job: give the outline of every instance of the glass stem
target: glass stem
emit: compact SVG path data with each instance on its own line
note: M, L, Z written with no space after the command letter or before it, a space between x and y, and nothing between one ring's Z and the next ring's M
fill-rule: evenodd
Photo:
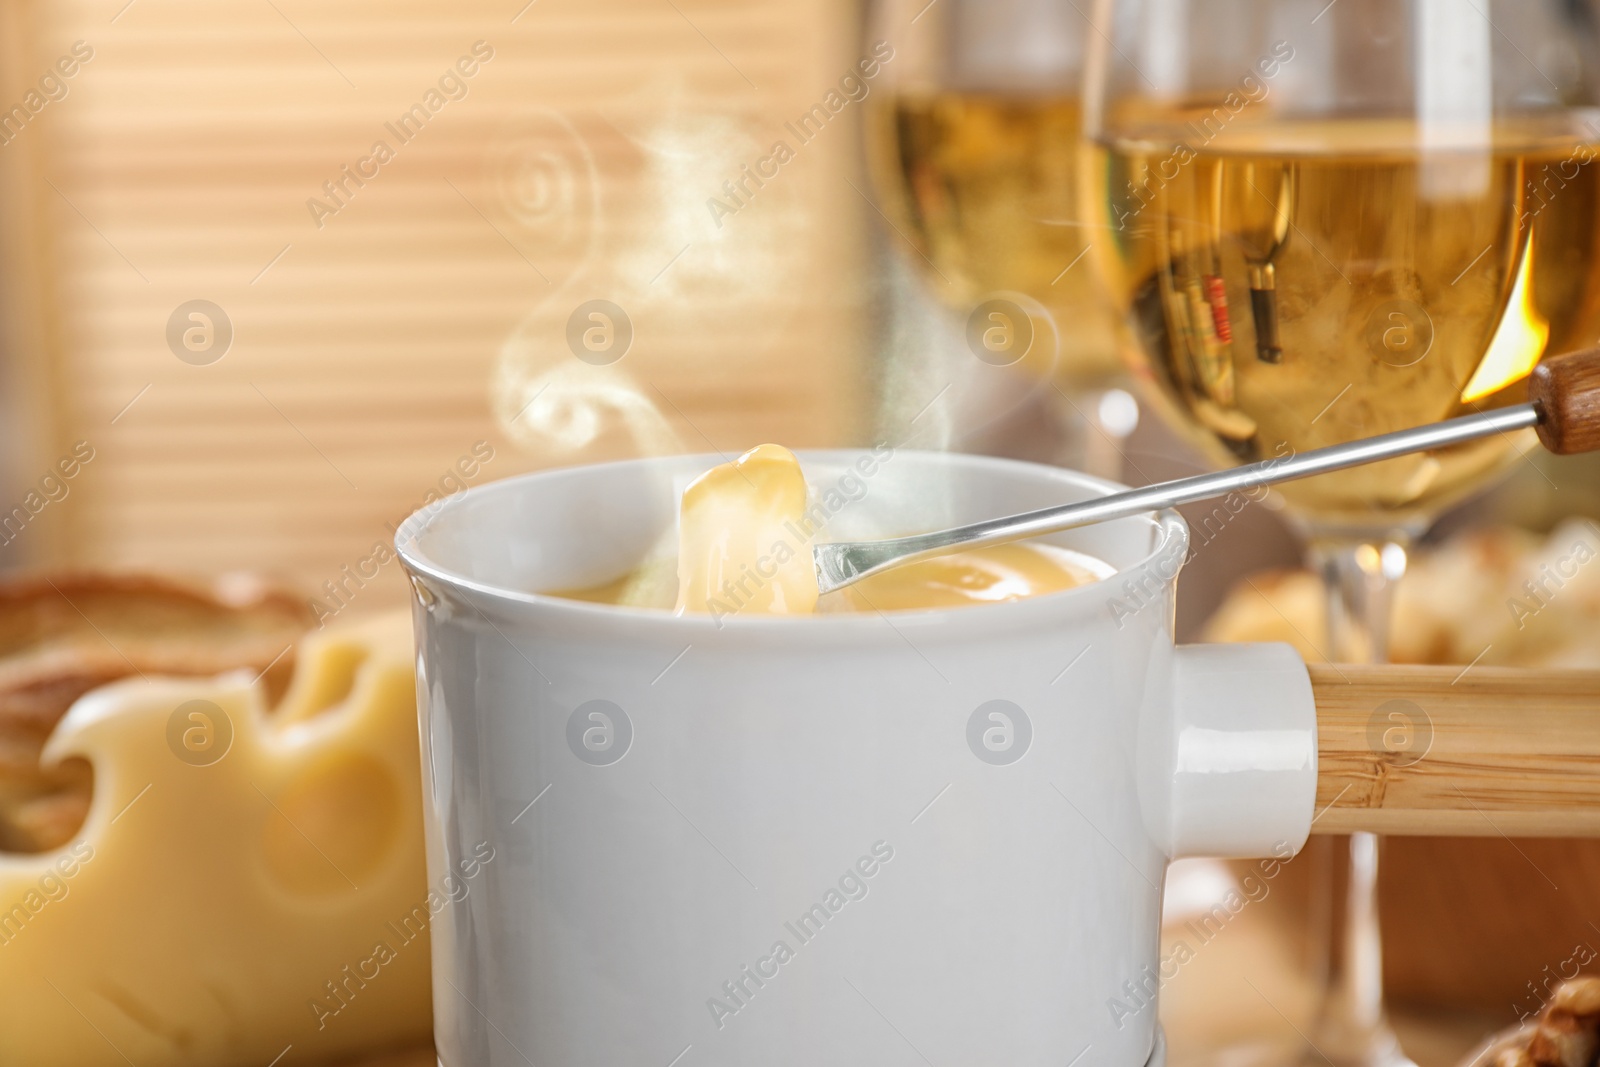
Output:
M1069 388L1055 392L1063 423L1071 427L1073 440L1066 454L1058 458L1062 465L1075 468L1093 476L1120 483L1128 475L1125 469L1125 452L1128 441L1139 420L1139 405L1128 392L1120 388Z
M1376 834L1361 832L1350 836L1350 857L1343 942L1344 962L1339 974L1340 988L1336 991L1353 1026L1370 1035L1387 1027L1383 1006L1381 933L1377 908L1378 839Z
M1330 1061L1337 1067L1388 1067L1409 1063L1387 1022L1383 1000L1382 952L1377 893L1379 839L1374 833L1352 833L1339 961L1330 961L1320 1014L1312 1040L1318 1051L1309 1061ZM1387 533L1378 537L1357 539L1313 538L1312 557L1320 570L1328 595L1327 635L1323 653L1332 661L1359 663L1387 662L1395 586L1406 568L1408 537L1400 533Z
M1090 424L1086 431L1083 452L1083 472L1115 482L1123 481L1123 452L1127 437L1116 427L1108 427L1095 408L1088 411ZM1099 396L1091 394L1086 398L1098 404Z

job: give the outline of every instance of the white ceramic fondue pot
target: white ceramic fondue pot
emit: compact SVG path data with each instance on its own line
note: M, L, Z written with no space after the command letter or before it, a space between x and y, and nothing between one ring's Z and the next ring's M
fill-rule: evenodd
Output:
M1306 667L1283 645L1173 647L1174 584L1189 545L1185 523L1171 512L1075 531L1052 539L1116 566L1114 579L1035 599L955 610L811 617L692 617L558 599L534 591L597 585L629 571L674 524L678 490L719 459L701 455L542 472L472 489L409 519L396 542L415 583L429 872L435 882L491 848L493 857L433 924L436 1038L443 1067L678 1065L729 1067L880 1067L891 1064L1135 1067L1160 1056L1155 1005L1128 1012L1129 992L1156 971L1162 876L1175 856L1288 857L1308 837L1316 782L1315 716ZM1118 487L1060 469L995 459L885 450L801 455L818 498L833 514L823 537L886 535L973 521L1105 493Z

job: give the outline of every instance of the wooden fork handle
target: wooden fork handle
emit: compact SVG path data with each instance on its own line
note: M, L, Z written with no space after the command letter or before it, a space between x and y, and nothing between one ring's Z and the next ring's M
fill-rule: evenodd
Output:
M1574 454L1600 449L1600 348L1591 348L1544 360L1535 367L1529 378L1529 398L1540 416L1536 429L1541 441L1548 450L1557 454Z

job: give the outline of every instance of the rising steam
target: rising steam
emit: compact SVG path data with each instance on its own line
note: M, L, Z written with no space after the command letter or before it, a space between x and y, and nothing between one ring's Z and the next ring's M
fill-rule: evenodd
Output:
M549 282L535 284L529 310L502 345L491 385L491 407L503 430L538 462L570 462L616 456L669 454L685 450L663 411L678 418L667 398L728 381L730 360L764 348L789 330L798 265L794 251L805 239L804 174L792 170L769 182L733 217L719 218L706 204L765 150L772 132L751 116L720 113L676 84L651 84L597 116L533 112L506 133L486 161L488 197L496 202L496 224ZM605 366L573 348L570 319L586 304L602 300L619 309L638 342Z
M510 359L502 359L492 391L496 417L509 436L533 456L555 460L599 446L620 430L627 440L621 451L637 455L664 455L682 451L681 442L662 414L626 373L613 366L597 367L559 356L546 372L530 377L522 372L534 360L527 339L512 338L506 343L506 350L522 349Z

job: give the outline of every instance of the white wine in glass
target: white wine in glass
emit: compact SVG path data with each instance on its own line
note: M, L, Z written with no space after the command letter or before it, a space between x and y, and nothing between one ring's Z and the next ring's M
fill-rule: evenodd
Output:
M1167 122L1122 129L1096 146L1093 164L1107 217L1119 225L1100 265L1128 314L1158 391L1219 464L1246 462L1387 432L1523 400L1526 375L1543 354L1588 346L1600 332L1594 245L1600 233L1600 164L1578 163L1600 157L1600 113L1586 110L1495 123L1480 154L1423 153L1417 122L1401 118L1272 122L1241 115L1161 179L1160 167L1193 136L1196 120L1178 110ZM1416 525L1478 486L1517 448L1509 436L1284 485L1280 491L1298 514L1325 526ZM1431 169L1456 166L1469 173L1440 192L1429 188Z
M875 121L881 124L883 185L894 191L891 198L906 230L935 269L928 274L943 298L952 303L973 303L992 291L1019 291L1037 299L1065 326L1061 340L1066 376L1081 386L1107 383L1122 375L1112 315L1087 259L1089 240L1077 182L1082 151L1080 106L1074 97L997 92L948 91L926 94L896 93Z

